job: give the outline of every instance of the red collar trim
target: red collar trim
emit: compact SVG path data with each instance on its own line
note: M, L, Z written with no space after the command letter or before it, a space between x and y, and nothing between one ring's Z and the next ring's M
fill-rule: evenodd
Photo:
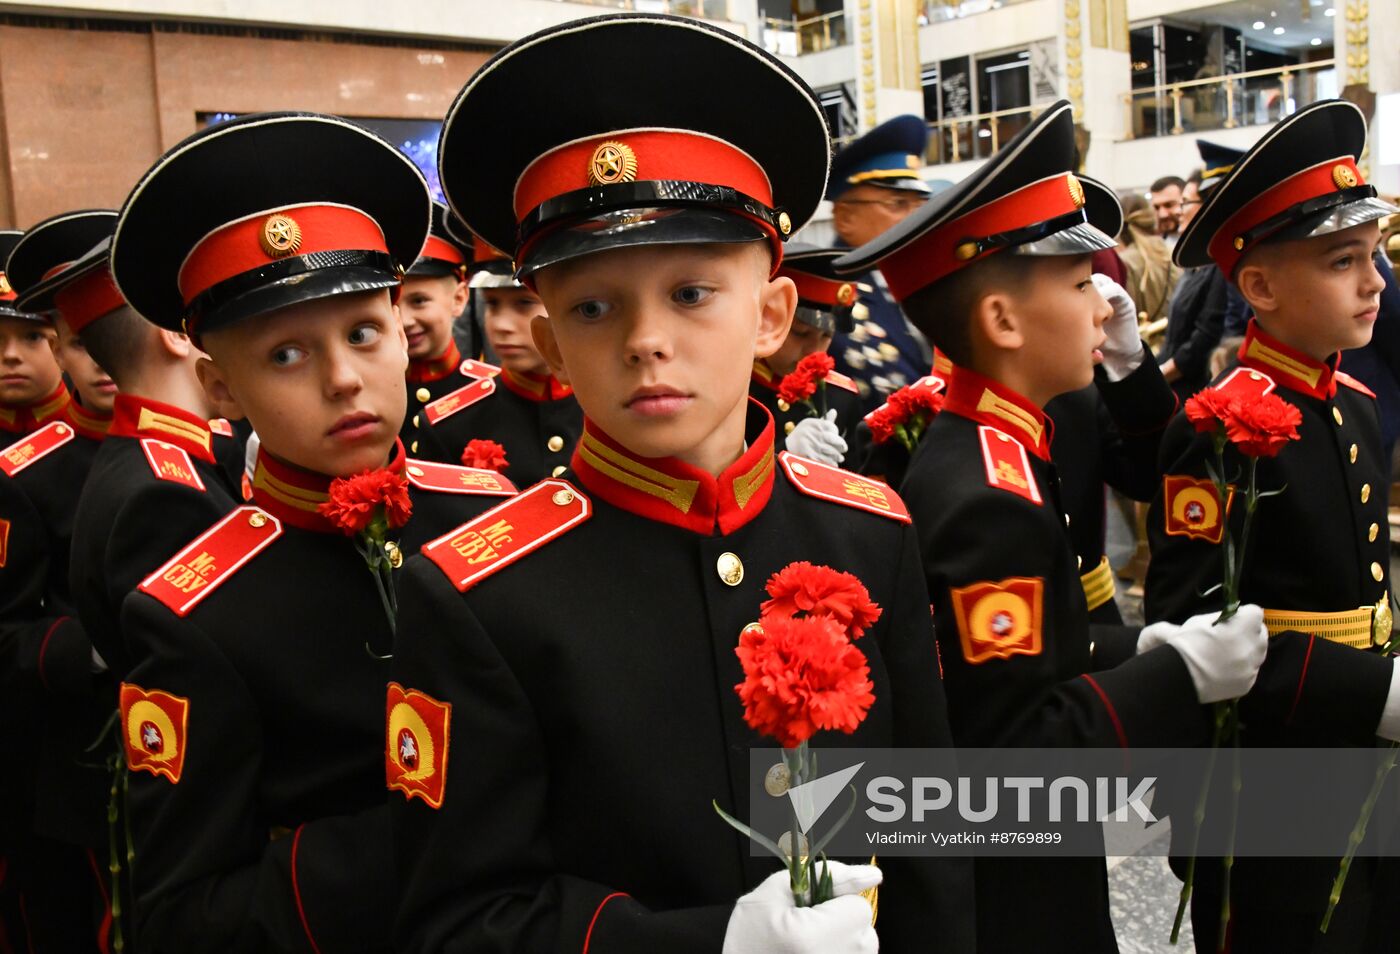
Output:
M515 372L502 368L498 378L507 389L521 397L537 403L558 400L572 396L572 388L560 382L551 375L525 374Z
M430 383L445 379L457 370L461 363L462 358L455 340L449 339L448 348L438 357L429 359L411 360L406 375L408 381L414 383Z
M963 366L959 366L952 375L943 409L982 424L989 425L1007 433L1042 460L1049 460L1053 425L1041 409L1016 392Z
M71 401L71 396L61 379L56 388L43 398L31 405L23 407L0 407L0 431L24 435L31 433L55 419L63 417Z
M341 533L340 529L318 511L319 505L329 499L329 488L334 478L320 473L306 470L273 457L260 447L258 453L252 481L252 502L287 524L308 531L333 534ZM406 471L407 458L401 441L396 440L387 468L402 474Z
M212 448L212 436L208 421L178 407L128 394L118 394L115 399L112 420L107 431L108 436L118 436L139 439L152 438L176 445L209 464L216 463Z
M747 432L750 444L744 454L718 478L673 458L652 459L636 457L586 419L583 433L570 463L583 485L593 494L615 506L642 517L703 534L731 534L759 515L771 497L775 473L774 428L771 413L750 399Z
M114 417L110 413L105 415L89 411L76 401L71 401L67 409L67 417L69 422L80 436L93 440L102 440L106 435Z
M1279 384L1292 390L1324 400L1332 398L1336 394L1337 383L1335 375L1340 359L1340 354L1332 356L1330 363L1321 362L1277 340L1262 330L1255 319L1251 319L1243 342L1238 353L1240 363L1246 367L1265 372Z
M768 390L777 391L782 381L782 376L776 374L763 359L756 359L753 364L752 382Z

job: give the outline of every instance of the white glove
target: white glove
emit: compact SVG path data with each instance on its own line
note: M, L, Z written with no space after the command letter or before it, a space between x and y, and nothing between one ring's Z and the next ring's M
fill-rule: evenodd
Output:
M1103 356L1103 366L1111 382L1121 380L1142 364L1147 355L1139 332L1137 307L1128 293L1117 283L1103 274L1095 273L1090 276L1097 291L1113 307L1113 314L1102 327L1108 339L1101 349Z
M1213 622L1218 613L1193 616L1182 625L1160 622L1143 628L1137 644L1137 652L1141 654L1162 645L1169 645L1183 657L1202 704L1237 698L1246 694L1253 685L1267 653L1269 634L1263 623L1263 610L1255 604L1244 604L1232 618L1216 626Z
M1392 678L1389 692L1376 733L1379 737L1392 741L1400 741L1400 663L1400 657L1392 661Z
M751 892L739 898L729 920L722 948L724 954L875 954L880 944L872 923L872 908L859 893L880 884L883 875L878 867L829 862L835 897L817 906L800 908L795 905L790 886L790 876L786 869L775 872Z
M785 437L786 448L794 454L834 466L839 466L848 450L847 444L840 434L835 422L837 411L831 408L824 417L808 417L798 422L793 430Z

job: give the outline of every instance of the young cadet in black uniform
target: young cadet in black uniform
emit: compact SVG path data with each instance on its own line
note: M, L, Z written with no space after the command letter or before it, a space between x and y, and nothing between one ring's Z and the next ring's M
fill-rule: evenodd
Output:
M26 917L16 936L32 951L98 951L102 946L106 861L105 806L108 784L106 772L84 769L79 763L94 761L82 750L95 739L112 707L101 687L89 640L75 617L67 573L73 515L82 485L100 443L101 431L78 426L66 415L0 450L0 552L0 565L23 559L28 567L5 578L10 597L0 609L0 654L7 711L1 715L8 733L27 740L30 757L16 761L4 784L17 804L5 817L21 839L4 848L7 875L24 895ZM8 258L16 261L15 295L23 291L27 276L72 261L109 232L116 213L96 213L41 222L20 241L0 241L0 265ZM91 407L103 398L88 387L94 380L79 373L74 386ZM10 537L32 540L24 554L5 545ZM8 306L25 315L29 303L16 298Z
M1041 409L1053 396L1088 386L1099 359L1111 377L1124 381L1147 356L1114 352L1102 327L1111 310L1091 282L1090 252L1112 246L1113 218L1097 220L1072 169L1073 124L1067 101L1049 108L971 177L939 196L892 232L840 260L836 267L857 271L877 264L906 313L955 364L945 403L919 446L903 485L919 535L945 673L953 735L961 746L1114 747L1194 744L1206 735L1202 703L1238 696L1249 688L1264 657L1266 637L1256 606L1218 627L1202 616L1155 634L1172 647L1141 652L1137 628L1090 626L1050 445L1055 428ZM1115 951L1103 860L1075 859L977 859L978 950Z
M63 419L70 397L52 353L50 342L53 332L44 316L23 311L15 306L17 295L12 281L5 276L5 261L23 233L12 230L0 231L0 440L8 442L33 432L46 424Z
M950 741L913 534L894 492L853 474L775 451L772 415L746 396L753 358L769 356L785 338L798 297L791 281L775 277L783 236L807 220L820 200L827 162L827 128L812 91L772 57L740 38L692 20L631 14L577 21L521 40L485 63L448 112L439 157L448 202L489 243L515 247L522 280L538 289L549 313L533 327L554 372L574 387L588 419L567 479L545 480L507 504L435 541L406 563L401 624L388 703L388 758L401 898L397 942L401 951L534 950L642 951L871 951L877 942L866 903L849 896L879 880L871 867L837 865L838 898L814 908L794 909L784 873L711 814L710 801L744 814L750 747L763 741L744 724L735 651L741 630L756 618L768 576L796 560L829 565L859 577L885 612L860 646L869 656L876 703L853 737L820 738L816 744L935 745ZM969 865L960 859L889 859L879 901L879 941L886 951L970 949ZM557 92L604 60L629 80L625 97L579 99L555 111ZM517 114L542 117L487 151L475 131ZM732 106L763 102L765 123ZM674 65L706 62L704 75Z
M1178 406L1178 399L1145 349L1138 331L1137 308L1128 293L1108 276L1095 273L1094 285L1114 311L1104 324L1104 361L1095 371L1093 385L1055 397L1043 409L1055 426L1050 455L1060 478L1060 494L1088 608L1092 623L1121 624L1123 620L1114 597L1117 583L1105 552L1105 485L1144 504L1152 498L1160 481L1158 454L1161 439ZM1121 229L1122 213L1115 194L1104 183L1079 175L1089 218L1107 235L1116 236ZM1126 375L1112 376L1108 367L1113 361L1138 361L1136 368Z
M851 247L869 242L920 207L928 198L931 190L921 177L929 135L923 116L903 115L888 120L844 147L833 158L826 196L832 202L833 226L842 243ZM855 379L867 411L880 405L890 394L928 374L932 359L926 342L919 339L877 272L873 271L852 277L860 293L850 334L837 334L831 350L839 370Z
M485 335L500 368L476 360L463 371L477 380L438 399L425 409L418 451L425 459L462 464L464 450L471 440L492 440L503 447L507 463L504 473L520 487L563 473L583 429L583 414L569 386L554 377L531 336L531 323L546 313L537 292L513 279L510 259L478 238L474 244L474 268L470 283L479 308Z
M825 395L815 394L810 401L821 411L825 401L825 413L815 417L804 404L792 405L778 397L783 378L794 371L800 360L811 354L826 353L836 333L848 334L852 329L852 313L858 291L854 284L832 272L831 264L843 251L793 243L786 247L778 275L793 280L799 296L789 336L771 357L755 360L750 393L774 415L780 447L836 467L848 460L854 470L864 458L864 442L858 431L863 410L855 381L835 370L826 375Z
M1365 120L1355 105L1333 99L1305 107L1270 130L1230 171L1183 233L1173 256L1182 267L1215 267L1243 293L1255 315L1239 353L1240 366L1219 377L1210 387L1246 399L1272 391L1300 410L1299 439L1258 464L1259 487L1284 493L1259 501L1241 581L1241 597L1264 606L1264 621L1274 636L1259 685L1246 700L1244 744L1273 747L1374 744L1374 736L1400 739L1400 696L1394 662L1375 651L1392 637L1387 510L1388 462L1382 458L1374 396L1339 369L1339 352L1370 340L1383 282L1370 258L1381 237L1376 220L1396 211L1363 182L1355 164L1365 145ZM1357 858L1326 936L1318 932L1337 867L1336 859L1236 859L1232 875L1230 936L1233 951L1350 951L1379 949L1366 933L1380 925L1392 942L1397 928L1393 895L1379 895L1382 876L1395 859ZM1161 452L1166 476L1148 514L1152 556L1146 588L1146 618L1176 620L1220 606L1217 594L1203 595L1221 576L1222 511L1204 471L1213 455L1209 440L1181 415L1170 427ZM1219 864L1198 864L1192 914L1199 945L1215 943L1220 905ZM1245 785L1239 815L1242 830L1250 824L1250 799L1269 795ZM1238 535L1244 507L1235 505L1226 517Z
M260 439L252 499L172 551L125 602L121 624L139 659L122 688L120 729L129 760L138 941L148 951L389 951L394 889L383 784L383 696L394 632L363 555L321 510L334 478L366 473L406 476L413 513L397 543L411 548L514 491L499 475L408 460L396 436L405 405L406 338L390 304L401 264L419 254L427 231L430 200L422 176L406 157L371 132L332 116L284 113L250 115L198 133L169 152L141 179L123 207L112 245L113 275L134 306L164 329L185 328L209 354L199 365L200 382L226 417L249 417Z
M467 257L446 225L447 210L440 202L432 204L432 224L424 248L406 274L396 304L408 339L409 365L407 373L408 391L407 413L399 437L411 450L421 425L421 414L425 405L471 382L474 378L462 372L463 359L453 335L454 320L466 307L469 295L466 279Z

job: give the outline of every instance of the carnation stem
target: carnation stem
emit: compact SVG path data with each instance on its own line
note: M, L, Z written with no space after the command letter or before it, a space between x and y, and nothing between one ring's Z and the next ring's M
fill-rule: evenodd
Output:
M1227 705L1231 742L1233 748L1230 816L1226 855L1223 862L1223 884L1217 950L1223 954L1227 947L1228 929L1231 912L1231 877L1234 860L1234 844L1237 825L1240 793L1242 786L1240 759L1239 712L1237 701L1230 701Z
M1170 943L1177 944L1193 888L1201 828L1204 821L1207 801L1220 742L1223 736L1226 714L1225 704L1217 703L1214 708L1215 722L1213 736L1205 774L1198 796L1193 815L1194 830L1187 865L1187 872L1180 892L1178 906L1170 938Z
M1349 836L1347 848L1332 886L1326 911L1320 927L1321 933L1326 933L1335 910L1338 904L1353 861L1365 836L1370 818L1375 808L1387 777L1394 768L1400 755L1400 743L1393 742L1388 746L1385 756L1380 764L1358 818Z

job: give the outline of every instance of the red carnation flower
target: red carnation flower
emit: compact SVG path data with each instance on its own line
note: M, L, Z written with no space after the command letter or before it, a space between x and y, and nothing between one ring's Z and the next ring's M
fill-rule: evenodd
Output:
M794 405L810 399L815 393L818 383L800 367L785 376L779 384L778 393L779 399L790 405Z
M736 648L746 679L735 687L745 707L745 721L757 732L775 739L786 748L796 747L820 730L837 730L850 734L861 724L874 700L866 657L850 643L837 620L826 616L811 616L800 619L775 617L745 629Z
M884 444L895 436L895 425L892 419L891 409L886 406L882 406L867 417L866 421L871 433L872 441L876 444Z
M1298 427L1303 420L1297 407L1275 394L1270 393L1250 400L1235 400L1229 407L1225 421L1228 439L1243 454L1250 457L1275 457L1288 442L1299 439Z
M854 640L859 638L881 617L882 609L871 600L867 589L854 575L804 561L787 565L771 577L765 586L770 598L761 605L761 614L765 624L771 617L826 616L835 619Z
M351 536L364 532L381 512L388 527L397 528L405 525L412 511L407 479L401 474L382 468L377 470L363 472L347 478L336 478L330 485L328 499L317 507L318 511L347 535Z
M1184 411L1188 420L1193 423L1198 433L1211 433L1223 426L1229 415L1232 399L1223 392L1213 388L1206 388L1187 400L1184 405Z
M484 439L474 439L468 442L461 455L461 461L464 466L495 471L501 474L509 466L504 447L495 441Z

